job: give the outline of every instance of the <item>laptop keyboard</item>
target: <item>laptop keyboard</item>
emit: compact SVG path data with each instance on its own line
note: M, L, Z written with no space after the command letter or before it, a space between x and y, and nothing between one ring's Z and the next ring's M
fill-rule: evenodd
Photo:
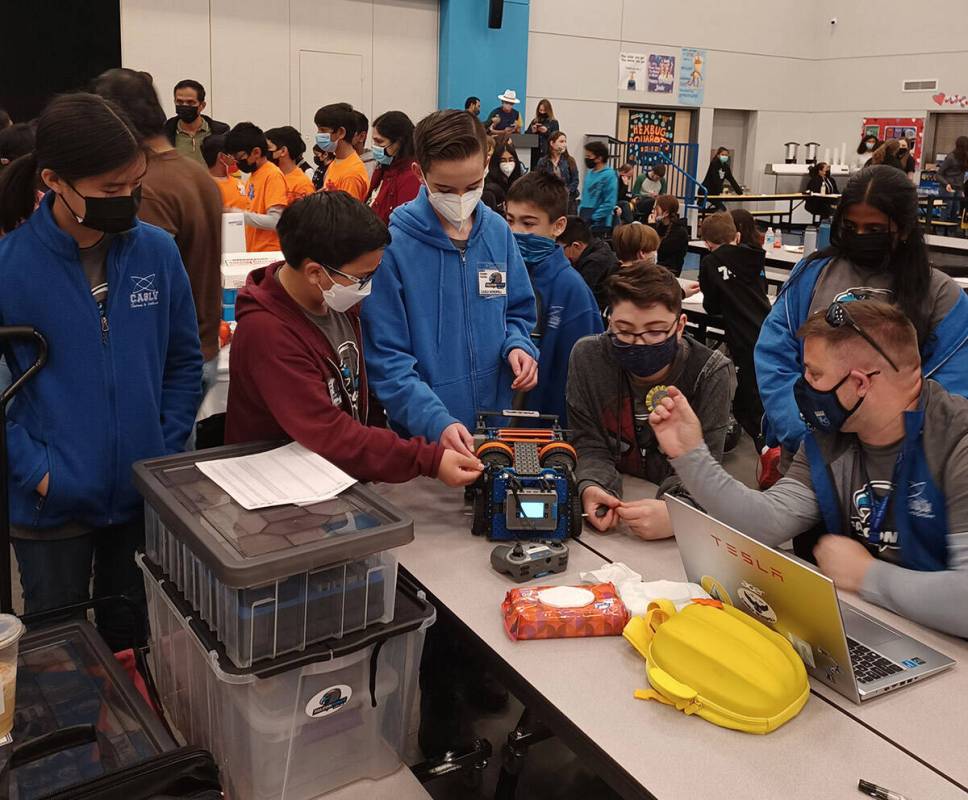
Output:
M849 652L855 677L859 683L869 683L904 671L901 666L889 660L862 644L847 636Z

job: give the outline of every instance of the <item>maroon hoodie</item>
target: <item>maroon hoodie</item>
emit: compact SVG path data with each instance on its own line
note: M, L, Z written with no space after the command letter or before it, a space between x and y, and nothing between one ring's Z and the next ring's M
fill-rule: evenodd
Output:
M237 327L231 344L230 379L225 437L226 444L268 440L291 439L316 452L360 481L404 482L419 475L436 477L444 448L417 438L406 441L387 428L367 425L371 414L365 366L360 360L359 423L351 415L351 402L341 381L337 356L328 341L273 275L283 262L252 271L238 295L236 306ZM361 351L363 345L357 308L348 311ZM342 399L342 408L335 404L330 392L338 392Z

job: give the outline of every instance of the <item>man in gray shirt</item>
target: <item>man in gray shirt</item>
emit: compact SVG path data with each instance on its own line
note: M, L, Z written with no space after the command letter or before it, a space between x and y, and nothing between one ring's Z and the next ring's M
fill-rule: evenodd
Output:
M774 547L820 524L824 532L813 551L818 565L841 589L858 592L864 599L954 636L968 637L968 441L968 399L948 394L937 382L923 379L915 329L899 309L878 300L832 304L825 314L812 315L797 333L804 343L805 374L794 390L809 431L786 476L765 493L750 490L728 475L708 454L699 422L684 396L674 388L650 417L650 423L671 464L695 500L711 515Z

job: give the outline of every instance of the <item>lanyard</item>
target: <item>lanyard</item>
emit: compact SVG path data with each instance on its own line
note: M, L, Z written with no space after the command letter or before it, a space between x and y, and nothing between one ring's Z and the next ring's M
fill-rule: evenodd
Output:
M873 487L868 474L861 444L859 451L861 466L865 480L867 493L871 503L871 514L869 520L867 539L868 544L880 544L880 536L890 504L896 492L900 476L901 468L904 456L904 444L903 442L893 469L891 481L891 488L885 496L879 499L874 495Z

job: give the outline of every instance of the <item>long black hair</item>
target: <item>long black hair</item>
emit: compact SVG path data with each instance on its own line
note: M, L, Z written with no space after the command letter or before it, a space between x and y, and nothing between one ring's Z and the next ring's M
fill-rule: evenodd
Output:
M373 127L382 137L399 144L398 152L393 156L395 164L408 162L414 158L414 145L413 140L414 124L405 112L392 110L383 113L374 120Z
M34 151L14 161L0 172L0 231L8 233L31 214L34 208L37 177L41 170L49 169L65 180L72 181L107 173L131 163L141 152L141 146L132 126L118 107L100 96L84 93L57 96L45 109L38 120Z
M877 136L873 134L865 134L860 140L856 151L858 155L865 154L869 152L871 153L879 147L880 142ZM874 142L873 146L869 151L866 146L866 142L872 139Z
M496 182L506 191L510 185L524 174L523 168L515 147L508 137L497 144L489 162L488 173L488 180ZM501 156L506 152L511 154L514 159L515 167L510 176L505 176L500 168Z
M917 330L919 343L923 342L929 333L929 317L925 303L931 279L931 266L923 234L918 222L918 201L916 189L904 172L889 166L879 165L868 167L855 174L847 183L832 221L830 246L812 255L807 262L826 257L846 257L842 247L843 228L847 213L852 206L864 203L887 215L897 236L893 242L887 269L893 276L893 287L896 305L907 315Z

